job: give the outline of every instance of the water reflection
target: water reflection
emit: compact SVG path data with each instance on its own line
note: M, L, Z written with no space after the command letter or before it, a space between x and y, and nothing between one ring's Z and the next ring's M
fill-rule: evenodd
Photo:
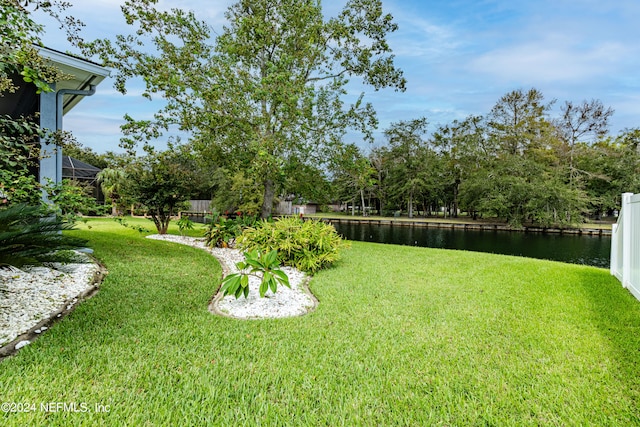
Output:
M570 263L590 265L609 268L610 247L611 241L609 236L588 236L477 230L443 229L414 226L399 226L351 223L339 223L333 223L338 233L351 240L450 249L455 249L511 255L553 260Z

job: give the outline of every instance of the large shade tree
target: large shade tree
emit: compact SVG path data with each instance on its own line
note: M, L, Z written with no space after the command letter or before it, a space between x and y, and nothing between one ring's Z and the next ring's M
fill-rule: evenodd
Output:
M505 218L512 225L518 227L527 222L543 226L559 225L568 226L581 221L586 211L586 198L582 189L566 186L562 161L555 148L560 144L557 130L547 116L554 101L546 103L542 93L533 88L527 91L515 90L500 98L489 114L487 124L488 149L484 158L480 158L479 168L472 172L461 185L461 192L466 205L475 207L481 212Z
M453 215L457 217L459 206L459 199L460 185L477 171L481 166L484 160L495 153L495 148L487 137L486 122L482 116L472 115L461 121L454 120L451 124L439 127L433 135L433 144L442 156L442 160L444 187L449 190L445 195L445 199L449 202ZM471 213L475 213L476 208L472 205L467 207Z
M354 144L346 144L338 155L333 158L331 166L331 170L333 177L333 183L337 190L344 200L350 200L352 208L352 215L355 215L356 198L359 198L362 214L366 216L365 192L372 190L375 183L375 175L376 171L372 165L370 159L364 155L359 147Z
M577 178L583 172L575 167L576 147L579 143L583 143L594 142L603 137L607 134L609 121L614 112L612 108L604 106L600 100L593 100L589 101L583 101L580 105L567 100L561 109L561 116L553 121L559 132L562 143L559 148L560 153L569 170L569 182L573 187L577 187Z
M377 123L373 107L363 101L363 95L346 102L346 85L354 79L377 90L386 87L404 90L405 81L400 70L396 68L386 36L397 29L391 15L383 13L381 0L349 0L337 16L326 19L319 0L240 0L229 8L226 14L227 22L219 36L213 39L208 25L198 20L195 14L176 9L167 12L155 9L156 0L129 0L124 3L123 10L128 23L137 26L135 35L118 35L115 40L101 40L86 45L88 53L98 53L107 64L116 69L117 86L124 92L127 78L141 76L147 85L145 95L161 94L168 104L150 122L129 121L128 131L138 133L133 137L143 140L156 137L173 124L192 132L201 152L230 169L241 169L259 183L263 193L261 215L270 216L278 186L286 181L285 171L291 162L318 163L328 158L333 147L339 146L347 128L363 132L365 139L371 139L371 132Z

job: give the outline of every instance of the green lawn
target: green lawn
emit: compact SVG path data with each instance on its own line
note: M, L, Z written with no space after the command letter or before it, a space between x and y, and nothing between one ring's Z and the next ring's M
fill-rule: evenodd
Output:
M110 425L161 426L216 425L337 426L372 425L441 426L570 425L619 426L640 425L640 304L604 269L497 255L354 242L337 266L314 276L310 287L321 303L312 314L292 319L243 321L213 316L206 307L221 278L219 264L202 250L146 238L109 220L93 220L91 231L75 232L87 238L110 272L99 293L33 343L0 364L1 402L36 403L35 413L0 413L0 425ZM42 412L40 402L84 403L91 412ZM106 406L110 412L95 413L95 404Z

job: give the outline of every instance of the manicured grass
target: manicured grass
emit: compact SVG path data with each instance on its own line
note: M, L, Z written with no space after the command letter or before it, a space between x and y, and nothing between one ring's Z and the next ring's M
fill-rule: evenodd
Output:
M346 425L443 425L452 426L481 425L640 425L640 304L604 269L487 254L354 242L338 266L315 275L310 287L321 302L316 312L293 319L242 321L218 317L207 312L207 305L221 278L216 260L200 250L145 238L108 220L93 220L91 231L82 231L110 271L100 292L36 341L0 364L0 386L2 402L37 403L35 413L0 413L0 425ZM42 412L40 402L73 402L108 405L109 413Z

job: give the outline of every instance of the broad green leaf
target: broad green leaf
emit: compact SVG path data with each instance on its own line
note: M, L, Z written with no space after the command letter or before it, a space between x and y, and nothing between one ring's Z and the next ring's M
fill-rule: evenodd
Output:
M266 263L265 263L268 267L272 267L275 263L277 266L277 258L278 254L277 250L273 250L267 254L266 259Z
M263 264L258 260L257 259L247 258L246 260L246 264L256 269L261 269L263 268Z
M272 277L269 281L269 286L273 293L276 293L277 291L277 284L276 280Z
M287 274L284 271L277 269L272 271L272 272L276 277L276 278L280 283L281 284L291 288Z
M241 280L241 276L238 274L231 274L224 279L223 284L221 288L221 292L225 295L235 294L240 286Z
M264 297L268 288L268 283L267 281L263 279L262 281L259 289L260 297Z
M263 274L263 281L267 281L272 279L273 276L272 275L270 271L265 271Z

